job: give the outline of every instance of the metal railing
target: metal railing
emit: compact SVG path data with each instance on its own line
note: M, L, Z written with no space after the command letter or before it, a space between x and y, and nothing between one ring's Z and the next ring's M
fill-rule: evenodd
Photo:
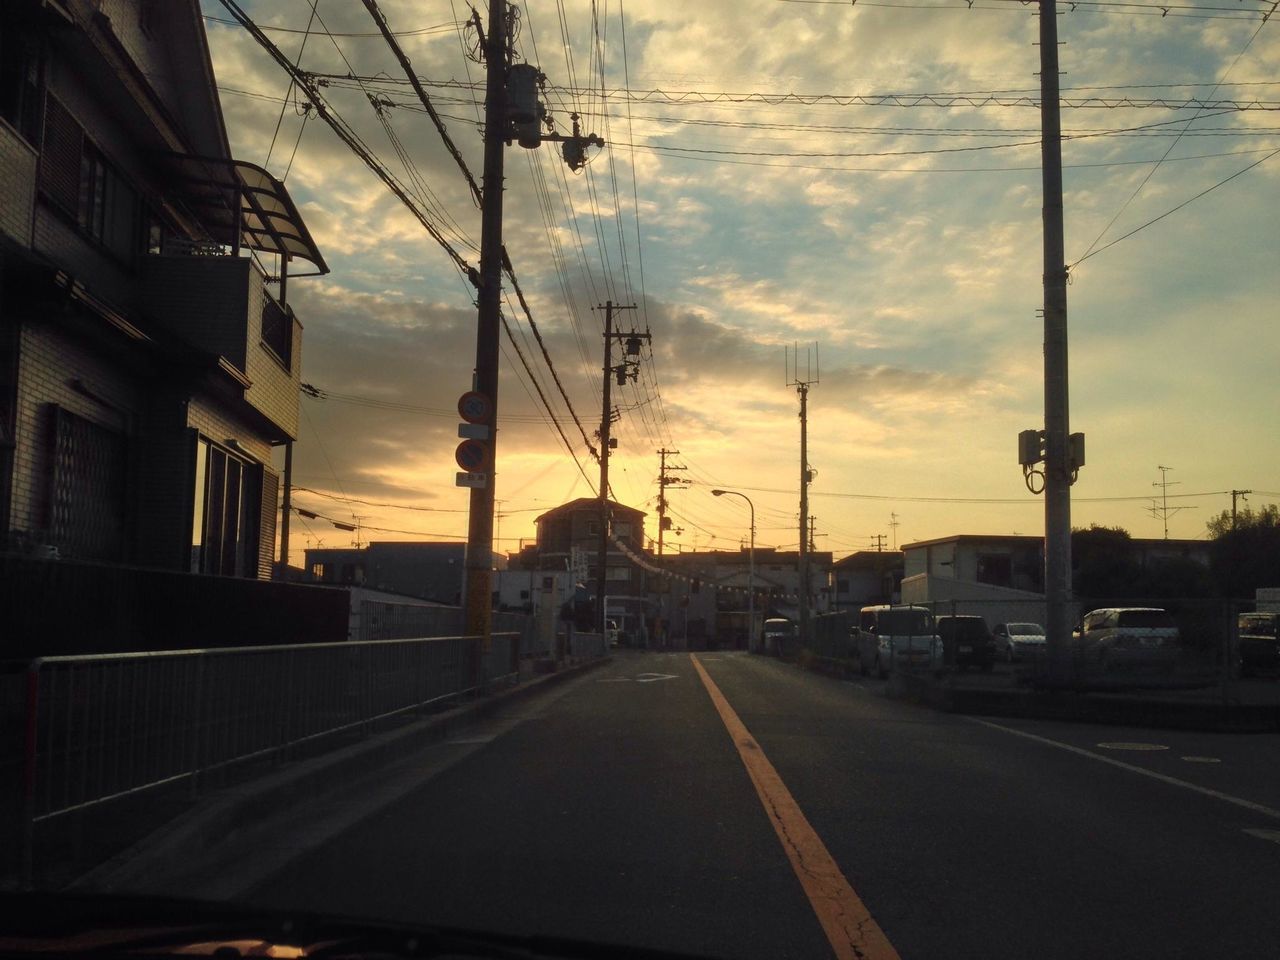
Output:
M518 678L520 635L494 633L489 650L481 652L479 637L452 637L49 657L32 660L27 667L22 748L22 878L29 882L33 874L35 828L59 817L185 781L194 797L207 774L256 759L286 760L299 747L342 734L368 734L376 723L432 708L495 683L514 683Z

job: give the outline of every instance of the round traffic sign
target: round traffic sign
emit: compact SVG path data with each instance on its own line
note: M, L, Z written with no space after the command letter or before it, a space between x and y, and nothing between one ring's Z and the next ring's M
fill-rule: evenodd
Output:
M475 391L469 391L460 397L458 403L458 412L463 420L470 423L488 423L492 416L493 405L489 397L482 393Z
M487 468L489 456L488 445L481 441L473 439L468 439L461 442L456 449L455 458L458 465L462 470L469 472L480 472Z

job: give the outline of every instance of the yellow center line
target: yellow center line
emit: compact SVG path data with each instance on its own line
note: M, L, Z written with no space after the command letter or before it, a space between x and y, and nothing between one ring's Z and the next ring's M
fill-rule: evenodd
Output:
M695 655L689 655L743 762L771 823L838 960L899 960L898 954L849 883L771 763Z

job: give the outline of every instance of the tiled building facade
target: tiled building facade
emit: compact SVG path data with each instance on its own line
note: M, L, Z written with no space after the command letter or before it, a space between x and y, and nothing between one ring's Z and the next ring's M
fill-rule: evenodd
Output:
M197 1L103 0L7 0L0 9L0 516L6 549L36 555L267 579L275 556L280 478L272 466L272 450L297 438L302 327L284 301L291 261L306 260L308 272L328 270L282 185L264 171L231 159Z

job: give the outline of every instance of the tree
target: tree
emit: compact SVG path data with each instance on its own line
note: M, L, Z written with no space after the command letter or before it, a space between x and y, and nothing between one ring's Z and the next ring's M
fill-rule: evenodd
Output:
M1122 598L1135 595L1139 592L1142 570L1129 531L1119 527L1107 527L1094 524L1087 529L1077 529L1072 532L1073 589L1078 596L1097 600Z
M1280 586L1280 506L1269 504L1256 511L1250 507L1238 512L1233 530L1230 511L1225 511L1207 523L1208 531L1213 538L1211 546L1211 568L1220 593L1224 596L1243 599L1253 598L1258 588Z
M1207 522L1207 529L1210 537L1216 539L1234 530L1242 530L1260 527L1264 528L1280 526L1280 505L1268 503L1255 512L1250 505L1238 512L1233 525L1231 511L1225 510Z

